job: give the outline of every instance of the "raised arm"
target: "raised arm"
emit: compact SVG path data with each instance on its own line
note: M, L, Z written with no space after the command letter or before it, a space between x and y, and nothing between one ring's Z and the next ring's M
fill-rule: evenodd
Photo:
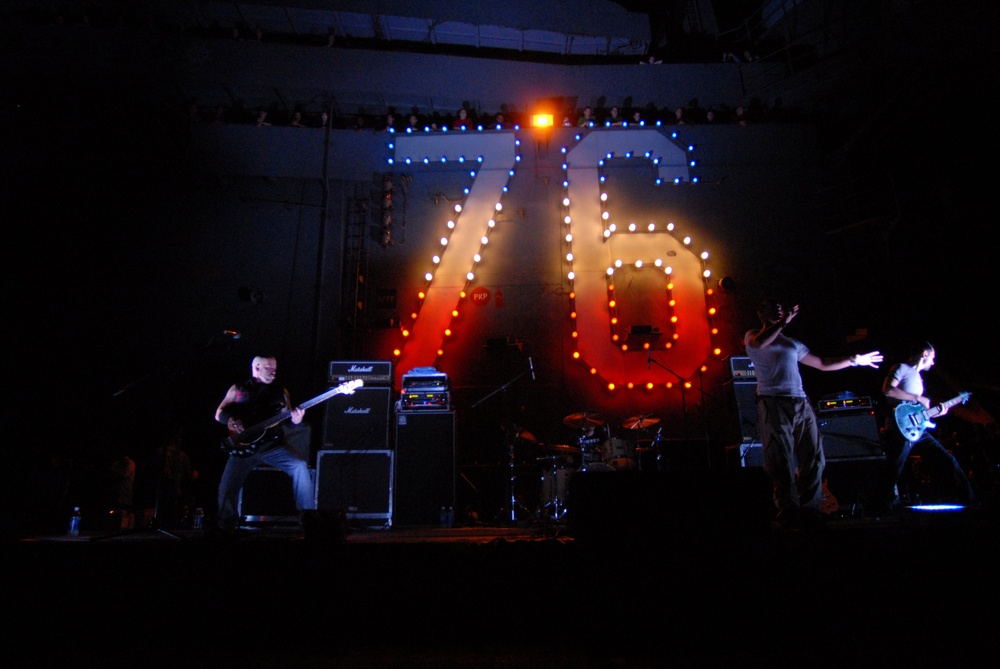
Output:
M866 366L877 368L883 360L883 355L878 351L872 351L867 353L859 354L841 358L834 358L826 357L822 358L811 353L807 353L800 361L802 364L824 371L835 371L849 367Z
M773 343L784 327L788 325L795 317L798 314L799 306L795 305L782 314L781 318L770 323L761 329L754 332L747 340L747 346L751 348L763 348Z

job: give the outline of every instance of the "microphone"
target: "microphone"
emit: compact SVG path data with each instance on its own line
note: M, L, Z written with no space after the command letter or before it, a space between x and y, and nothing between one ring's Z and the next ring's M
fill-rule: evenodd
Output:
M530 372L533 381L536 380L536 375L533 363L533 359L529 355L528 359Z
M241 333L236 331L230 330L223 330L222 335L232 338L233 340L237 340L241 339Z

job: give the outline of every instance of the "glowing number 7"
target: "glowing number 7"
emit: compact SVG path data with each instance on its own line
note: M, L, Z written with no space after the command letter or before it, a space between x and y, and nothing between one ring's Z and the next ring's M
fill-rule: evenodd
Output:
M493 133L460 132L447 134L429 133L399 136L394 143L394 163L416 165L442 161L460 161L469 166L470 174L475 177L463 207L439 254L440 259L428 284L420 311L396 365L397 386L401 374L416 367L433 366L446 337L446 332L474 265L473 256L478 253L489 233L489 222L494 216L517 160L515 134L508 132Z

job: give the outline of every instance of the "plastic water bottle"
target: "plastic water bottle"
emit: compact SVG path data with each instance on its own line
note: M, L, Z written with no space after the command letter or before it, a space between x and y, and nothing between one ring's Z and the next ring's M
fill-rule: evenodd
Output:
M75 506L71 515L67 532L68 536L79 536L81 517L81 511L79 506Z
M455 518L454 515L454 508L450 506L441 507L440 514L440 523L442 528L450 528L454 527Z
M204 514L203 509L199 507L195 509L194 514L192 520L192 530L198 531L203 530L204 526Z

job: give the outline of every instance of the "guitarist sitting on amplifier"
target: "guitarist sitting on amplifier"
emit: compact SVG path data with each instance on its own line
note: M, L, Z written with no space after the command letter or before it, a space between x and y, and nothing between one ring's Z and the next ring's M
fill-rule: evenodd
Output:
M884 380L882 389L893 411L886 416L885 439L887 465L885 479L878 492L880 499L874 500L876 513L883 513L890 510L895 496L894 488L898 483L912 449L918 445L923 461L930 465L931 476L940 494L952 501L969 504L974 501L974 493L968 477L957 460L927 429L935 426L928 419L944 415L951 406L967 401L969 392L935 406L924 394L924 385L921 373L935 365L935 349L930 343L921 342L906 361L892 366Z
M301 512L315 507L314 488L306 460L286 444L283 431L275 426L262 431L251 428L252 424L276 416L289 418L292 424L298 425L302 422L305 411L301 406L293 408L287 390L275 384L277 361L273 356L258 356L253 358L251 366L252 377L230 387L215 413L215 420L227 426L230 435L223 443L223 450L229 451L229 458L221 475L218 490L217 526L222 532L231 533L237 529L241 520L238 507L239 493L251 471L259 465L270 465L290 475L297 508Z

